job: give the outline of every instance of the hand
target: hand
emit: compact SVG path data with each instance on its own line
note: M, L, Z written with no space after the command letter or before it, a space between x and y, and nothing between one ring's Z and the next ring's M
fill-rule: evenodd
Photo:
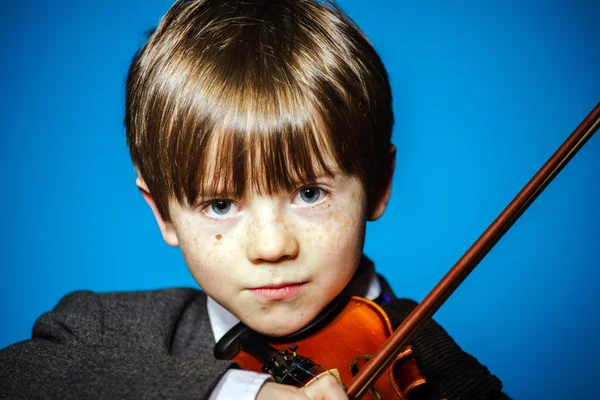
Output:
M279 384L271 382L266 382L261 388L255 400L295 399L300 400L349 400L340 382L333 376L326 375L313 382L308 386L301 388L297 388L292 386Z

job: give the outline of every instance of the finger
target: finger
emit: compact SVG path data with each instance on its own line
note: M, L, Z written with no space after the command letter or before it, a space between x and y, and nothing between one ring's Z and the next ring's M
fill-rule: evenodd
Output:
M310 385L303 388L304 393L312 400L349 400L340 382L333 376L329 375L325 375Z
M272 382L266 382L261 388L256 397L256 400L279 400L283 399L290 400L307 400L309 399L304 392L297 388L293 386L279 384Z

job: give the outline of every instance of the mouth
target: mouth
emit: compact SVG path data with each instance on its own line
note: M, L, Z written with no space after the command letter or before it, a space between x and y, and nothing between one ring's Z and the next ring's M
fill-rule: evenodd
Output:
M302 282L300 283L284 283L277 285L272 285L248 289L252 293L267 300L273 300L271 301L282 300L287 299L296 295L303 289L307 282Z

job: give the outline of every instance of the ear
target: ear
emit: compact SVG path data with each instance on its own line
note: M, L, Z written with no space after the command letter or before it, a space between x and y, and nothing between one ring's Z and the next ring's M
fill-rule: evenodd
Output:
M391 196L392 180L395 167L396 147L391 143L388 151L386 165L384 171L384 176L381 181L381 183L376 196L373 200L369 208L368 217L367 215L369 221L374 221L381 217L385 211Z
M164 220L160 213L152 196L149 191L147 186L144 181L142 177L138 175L136 180L136 184L140 191L144 199L150 207L153 213L160 230L163 238L166 243L171 246L177 247L179 244L175 229L172 223Z

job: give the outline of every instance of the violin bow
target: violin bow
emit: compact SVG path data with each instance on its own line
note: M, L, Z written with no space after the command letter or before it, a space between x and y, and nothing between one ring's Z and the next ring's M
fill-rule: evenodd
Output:
M373 385L378 377L385 371L387 367L397 356L402 349L406 347L414 336L445 302L524 212L592 136L600 125L600 102L588 115L517 195L425 298L409 315L359 372L349 384L346 389L347 394L350 399L358 399Z

